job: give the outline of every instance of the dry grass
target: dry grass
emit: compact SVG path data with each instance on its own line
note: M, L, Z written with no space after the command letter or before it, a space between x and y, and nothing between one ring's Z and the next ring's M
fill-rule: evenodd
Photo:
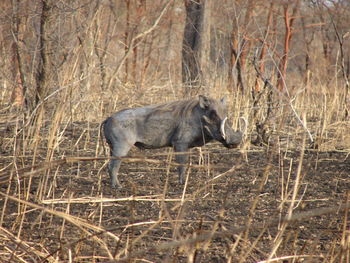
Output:
M191 150L186 183L178 186L173 150L165 149L140 151L133 149L122 165L120 179L124 188L118 191L111 189L106 169L109 154L103 150L99 125L109 114L124 108L175 100L185 96L181 86L181 56L185 13L182 1L149 1L144 17L132 6L130 26L125 3L134 1L71 1L68 6L63 0L56 2L49 20L47 96L33 109L16 109L9 106L14 85L19 85L14 68L22 66L28 101L34 100L40 68L39 28L40 5L27 5L27 1L8 1L3 12L2 28L0 110L0 262L328 262L350 262L349 190L350 186L350 122L344 116L344 84L339 69L339 47L334 41L329 22L322 20L322 25L306 27L312 31L301 31L301 24L295 24L286 82L288 92L272 92L272 102L268 103L268 88L263 89L259 100L253 101L250 89L254 87L257 74L251 64L252 54L247 54L246 63L242 71L246 93L228 89L227 82L233 23L238 23L239 46L249 43L250 52L261 48L259 39L265 39L269 47L264 59L266 76L273 84L282 53L284 23L276 8L277 32L264 37L265 10L254 10L250 24L254 30L245 37L244 12L233 7L245 6L245 1L225 1L224 5L212 5L212 46L203 67L207 86L202 89L203 93L217 98L227 96L229 104L229 118L236 129L239 125L238 118L243 115L249 122L246 138L239 149L227 150L217 143ZM272 112L266 124L270 133L268 144L258 147L251 143L257 136L256 123L265 120L270 108ZM297 19L306 19L306 24L314 25L314 10L303 4L303 11ZM304 57L307 51L312 62L307 73L308 85L304 86ZM21 60L15 67L12 41L17 42ZM311 36L313 43L308 51L303 43ZM324 44L329 44L329 58L323 57ZM16 16L20 20L19 32L14 32ZM345 25L343 38L344 44L348 40ZM346 9L336 8L344 18ZM18 14L14 5L21 2ZM237 74L234 64L232 75Z
M42 128L38 130L25 121L24 115L11 113L8 109L1 111L1 160L0 181L1 185L0 260L4 262L174 262L350 262L350 240L348 214L350 180L348 122L341 120L338 95L322 92L322 96L300 93L292 103L296 111L315 139L316 148L311 148L307 134L299 123L286 100L281 101L273 116L271 144L267 148L252 146L249 142L255 135L252 104L248 96L229 95L231 117L236 127L239 114L246 117L250 123L248 135L240 150L229 151L216 144L191 151L191 163L185 185L179 186L175 175L172 151L165 150L140 152L133 151L130 158L126 158L121 171L124 190L111 191L104 167L108 158L103 156L98 125L103 117L125 105L135 106L144 104L149 95L156 102L160 101L157 87L153 87L136 102L126 94L117 98L124 103L115 106L107 101L91 101L89 113L81 114L88 103L81 103L74 108L66 107L70 100L62 95L62 103L53 107L51 118L46 112L42 117ZM216 88L213 92L218 97L225 94L224 89ZM257 116L263 116L266 109L260 104ZM86 119L86 114L97 117ZM162 100L172 100L169 96Z

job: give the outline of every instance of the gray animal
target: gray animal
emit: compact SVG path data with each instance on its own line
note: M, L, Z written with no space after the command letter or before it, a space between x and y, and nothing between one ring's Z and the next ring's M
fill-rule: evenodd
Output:
M126 156L133 145L139 148L151 149L165 147L173 147L176 153L176 162L180 164L178 167L179 179L179 183L183 184L184 180L185 168L188 158L187 152L189 148L201 146L214 139L220 142L227 148L233 148L238 146L241 142L244 131L234 131L231 127L227 118L226 101L225 97L219 100L200 95L199 98L171 102L167 103L147 106L122 110L107 118L101 125L104 131L104 135L109 146L111 156L119 157ZM111 159L108 168L111 181L112 187L121 187L118 177L118 173L121 163L120 159Z

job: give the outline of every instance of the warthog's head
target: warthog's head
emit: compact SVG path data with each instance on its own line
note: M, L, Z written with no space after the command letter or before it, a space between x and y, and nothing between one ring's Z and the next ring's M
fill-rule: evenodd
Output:
M238 146L241 142L246 129L247 124L244 119L244 127L240 130L234 131L231 126L229 120L228 122L227 114L226 99L224 98L217 100L213 99L203 96L199 96L199 105L203 112L202 119L202 123L205 130L212 138L222 143L225 147L230 148L234 148Z

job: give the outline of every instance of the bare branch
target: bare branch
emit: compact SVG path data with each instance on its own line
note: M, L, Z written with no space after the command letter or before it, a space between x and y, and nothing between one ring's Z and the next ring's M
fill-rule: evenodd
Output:
M118 74L125 61L131 52L133 48L134 44L137 40L141 39L150 33L155 30L159 23L161 19L164 15L166 11L172 2L174 0L170 0L165 4L156 20L154 22L152 26L143 32L140 33L131 39L128 50L125 54L121 60L119 64L111 76L107 86L108 90L110 88L113 82L113 80Z
M285 98L287 101L287 102L295 116L295 117L300 124L307 133L311 142L314 142L313 136L309 130L301 119L297 112L292 103L295 99L295 97L291 99L290 99L289 95L288 97L282 92L274 87L271 83L267 78L263 76L258 67L256 61L256 55L255 53L253 60L253 64L258 76L259 77L263 80L264 84L271 89L273 89L280 93L284 99ZM287 87L284 88L287 90Z

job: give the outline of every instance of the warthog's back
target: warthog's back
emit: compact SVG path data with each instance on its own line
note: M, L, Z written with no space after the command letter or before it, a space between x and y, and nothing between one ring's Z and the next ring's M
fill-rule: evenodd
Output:
M174 103L169 104L165 103L166 104L161 104L143 107L128 109L120 111L112 115L109 120L110 124L106 124L105 133L106 139L109 135L109 131L118 134L128 141L135 141L133 144L141 148L157 148L171 146L171 140L176 130L176 128L183 119L179 115L180 110L175 107Z

